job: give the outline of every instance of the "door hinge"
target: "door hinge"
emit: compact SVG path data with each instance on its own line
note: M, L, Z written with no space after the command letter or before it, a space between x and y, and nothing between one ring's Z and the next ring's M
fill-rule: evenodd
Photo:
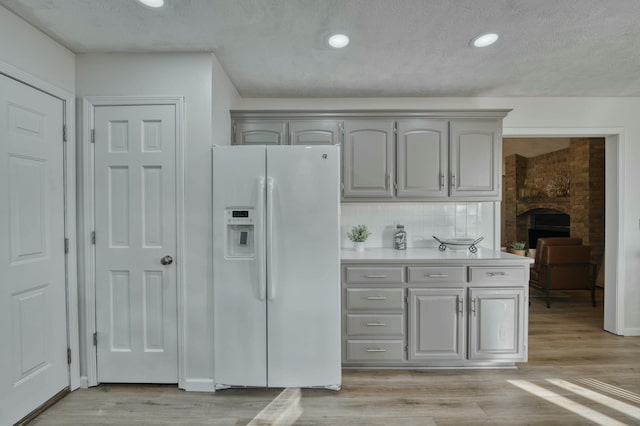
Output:
M94 231L92 231L91 236L91 243L95 245L96 243L96 232Z
M67 361L68 365L70 365L72 361L71 354L71 349L69 348L67 348Z
M97 332L94 332L93 335L93 345L96 346L97 346Z
M394 122L393 132L396 136L398 132L398 127L397 122Z
M95 129L91 129L91 143L95 143Z
M63 137L63 142L67 142L67 128L66 124L64 124L62 129Z
M69 240L70 239L66 238L64 240L64 250L65 254L68 254L69 252Z

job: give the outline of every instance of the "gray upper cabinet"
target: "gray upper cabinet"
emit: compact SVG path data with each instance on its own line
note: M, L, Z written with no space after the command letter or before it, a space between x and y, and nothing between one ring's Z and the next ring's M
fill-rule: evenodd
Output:
M477 198L500 199L501 139L500 124L498 120L452 120L451 125L450 168L450 197L455 198Z
M384 199L393 197L392 180L394 176L394 121L381 119L345 120L343 155L343 172L344 198L369 198Z
M234 121L233 126L233 144L238 145L279 145L285 143L287 131L287 122L280 120L247 119Z
M232 145L331 145L342 144L342 202L433 201L501 201L502 133L502 121L509 110L396 111L284 111L231 111L233 134Z
M289 121L289 143L292 145L335 145L341 143L341 135L343 122L338 120L305 120L297 121Z
M448 120L410 119L397 121L397 184L396 197L401 198L442 198L447 197L447 189L448 181L447 164L449 140L448 129Z

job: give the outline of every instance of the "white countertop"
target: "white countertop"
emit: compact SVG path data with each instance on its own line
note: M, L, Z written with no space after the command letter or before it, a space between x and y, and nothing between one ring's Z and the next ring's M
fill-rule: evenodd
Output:
M443 264L482 263L498 261L502 264L522 265L534 263L534 259L529 257L519 256L504 252L487 249L479 248L476 254L472 253L468 250L460 251L455 251L448 249L444 251L439 251L438 248L408 248L405 250L397 250L390 248L366 248L363 252L358 252L351 248L341 248L341 259L343 263L419 263L423 262Z

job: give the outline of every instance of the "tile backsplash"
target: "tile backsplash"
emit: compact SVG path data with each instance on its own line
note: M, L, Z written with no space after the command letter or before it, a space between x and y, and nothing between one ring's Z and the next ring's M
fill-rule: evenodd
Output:
M379 204L371 203L341 204L341 224L342 248L351 248L354 244L345 236L353 226L360 224L367 225L372 234L367 241L366 247L393 247L393 236L396 224L403 224L407 233L407 247L437 247L438 243L431 237L446 238L463 237L476 238L483 236L484 240L478 245L482 247L494 248L494 228L496 211L499 211L499 203L489 202L468 202L464 203L425 203Z

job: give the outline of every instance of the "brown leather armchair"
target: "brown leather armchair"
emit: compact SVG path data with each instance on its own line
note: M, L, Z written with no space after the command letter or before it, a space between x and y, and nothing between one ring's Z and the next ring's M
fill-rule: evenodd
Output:
M547 307L550 308L551 290L568 290L591 289L592 304L595 308L595 287L593 279L592 267L590 263L590 247L583 245L581 238L564 238L539 238L537 242L535 262L531 269L530 285L545 292Z

